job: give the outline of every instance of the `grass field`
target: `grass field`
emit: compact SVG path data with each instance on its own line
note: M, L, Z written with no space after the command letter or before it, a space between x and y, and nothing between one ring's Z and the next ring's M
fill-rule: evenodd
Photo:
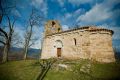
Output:
M4 64L0 64L0 80L35 80L35 79L39 73L40 68L37 64L36 66L35 63L37 61L33 60L28 60L26 61L14 61L8 62Z
M87 60L80 60L78 61L57 61L48 72L47 75L46 75L44 80L120 80L120 63L113 63L103 64L94 62L94 63ZM36 60L25 60L27 61L21 60L23 61L11 61L4 64L0 64L0 80L36 80L36 79L40 72L40 66L38 65ZM82 66L89 64L91 65L91 66L89 70L89 72L83 72L80 70ZM58 64L64 64L68 66L69 68L67 70L63 68L58 68L56 65ZM88 68L84 67L85 69L83 70L88 70L86 69Z
M120 80L120 63L106 63L108 64L104 63L105 64L95 62L91 62L87 60L81 60L79 61L71 61L67 62L69 61L65 61L62 63L69 65L71 65L72 70L61 70L55 71L57 70L53 69L50 70L45 78L45 80ZM91 64L90 70L89 72L84 72L80 71L80 69L83 65L84 66L90 64ZM84 70L86 71L87 69L87 67L85 67Z

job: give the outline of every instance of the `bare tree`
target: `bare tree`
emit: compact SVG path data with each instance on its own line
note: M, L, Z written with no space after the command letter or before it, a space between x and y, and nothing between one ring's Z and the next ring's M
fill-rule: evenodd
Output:
M0 0L0 25L2 21L5 16L9 14L12 9L16 7L14 6L16 6L14 2L16 1L12 2L11 0ZM1 29L1 25L0 27Z
M24 59L28 58L27 57L28 50L30 46L34 45L34 43L37 39L38 38L33 38L33 31L34 27L39 26L40 26L42 19L43 21L43 17L41 17L38 13L37 15L37 11L33 9L32 10L32 11L29 18L28 23L28 27L27 25L26 32L24 38L25 42L24 40Z
M14 30L14 27L15 19L12 23L9 16L7 16L8 24L9 31L8 32L1 28L0 29L0 33L1 37L5 40L3 42L2 40L0 41L3 45L4 44L3 58L2 62L4 62L8 61L8 53L10 49L11 45L12 38Z
M14 31L14 26L15 20L14 18L13 23L10 19L9 14L8 14L10 10L14 7L16 6L10 5L12 6L8 5L8 4L7 0L0 0L0 43L4 45L3 55L3 59L2 62L4 62L8 61L8 53L11 46L11 42L13 33ZM4 27L2 25L2 21L4 17L6 17L6 21L8 21L8 27L7 25L8 29L8 32L4 30Z
M11 45L13 47L21 47L22 43L22 39L20 35L19 36L19 32L16 32L16 29L14 27L14 32L12 36ZM15 25L15 27L16 27L16 26Z

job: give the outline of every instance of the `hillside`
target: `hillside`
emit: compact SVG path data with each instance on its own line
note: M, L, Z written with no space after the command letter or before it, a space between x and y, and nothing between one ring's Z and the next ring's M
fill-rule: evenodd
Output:
M23 48L12 47L8 55L10 61L11 60L22 60L24 55L23 52ZM28 51L28 53L27 58L30 59L38 59L41 52L41 50L39 49L30 48ZM2 47L0 47L0 62L2 59Z
M56 62L48 72L47 75L46 75L44 80L120 80L120 63L110 63L104 64L95 62L91 62L87 60L78 60L74 61L64 60L60 60ZM24 60L20 61L11 61L7 63L3 64L0 64L0 80L36 80L37 76L38 76L40 71L40 67L37 62L38 61L33 60L29 60L23 61Z
M9 57L16 57L16 59L19 59L19 57L23 58L23 53L24 49L22 48L20 48L12 47L9 54ZM29 58L32 59L30 58L34 59L38 59L41 51L40 49L29 48L28 51L27 58Z
M38 72L39 74L39 69L40 67L36 65L35 64L36 61L32 60L27 60L29 61L12 61L4 64L0 64L0 80L34 80L37 76Z

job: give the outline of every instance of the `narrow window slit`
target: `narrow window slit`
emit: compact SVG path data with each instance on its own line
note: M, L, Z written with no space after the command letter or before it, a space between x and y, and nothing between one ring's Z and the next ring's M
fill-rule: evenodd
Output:
M76 39L74 37L74 43L76 46Z

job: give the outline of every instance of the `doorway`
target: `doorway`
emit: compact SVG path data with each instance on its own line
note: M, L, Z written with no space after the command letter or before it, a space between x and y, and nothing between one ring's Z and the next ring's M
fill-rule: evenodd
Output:
M61 48L57 48L57 57L61 57Z

